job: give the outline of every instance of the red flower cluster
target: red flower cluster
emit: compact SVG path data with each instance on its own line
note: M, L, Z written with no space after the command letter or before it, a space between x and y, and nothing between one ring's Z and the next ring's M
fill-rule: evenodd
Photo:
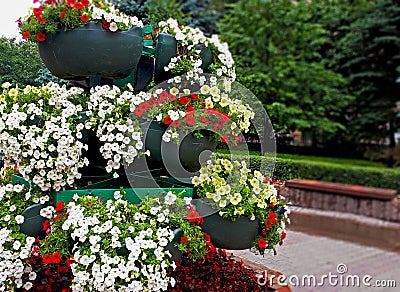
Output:
M176 263L176 270L169 269L169 276L176 278L176 285L173 287L169 287L167 291L175 292L186 291L232 291L257 292L266 291L267 286L260 286L257 282L257 276L253 271L245 267L242 261L235 261L232 256L227 255L225 250L217 249L212 246L204 258L194 262L190 257L184 255L180 261Z
M67 0L66 5L67 9L73 9L82 10L90 5L89 0ZM43 15L43 5L33 9L33 15L36 20L41 23L45 24L47 20ZM46 39L46 35L42 32L38 32L36 35L37 40L40 42L44 42ZM80 21L86 22L90 19L87 13L83 13L80 17ZM45 0L44 3L46 5L57 5L57 0ZM31 34L29 31L22 31L22 38L25 39L29 38ZM60 18L63 19L68 15L65 11L61 11L59 15ZM18 22L19 28L22 24L22 21L19 18ZM35 4L38 1L34 1Z
M61 201L57 203L55 209L56 212L59 212L64 210L65 204L63 201Z
M260 238L258 241L258 245L260 249L265 249L268 245L267 241L263 238Z
M59 264L62 258L60 252L56 252L53 254L47 255L43 255L42 257L43 263L48 264L53 264L51 263L58 264Z
M102 27L106 30L108 30L110 26L110 23L105 20L102 20Z
M89 16L85 13L81 15L80 18L81 21L86 22L89 20Z
M67 0L67 6L71 9L75 8L79 10L81 10L88 6L89 4L89 0Z
M138 105L134 112L135 116L142 117L148 110L166 105L173 110L186 112L185 117L177 120L172 120L170 115L166 114L163 115L162 120L164 125L170 125L174 128L178 128L182 126L193 126L197 123L202 123L206 127L212 126L213 130L217 131L223 128L225 124L230 122L230 117L222 111L215 108L206 108L205 102L198 102L199 96L192 93L187 95L183 95L178 97L169 93L166 91L162 91L159 96L154 95L147 101L145 101ZM222 142L226 143L230 140L226 134L221 137ZM235 137L238 142L240 137Z
M36 274L36 278L32 281L33 287L28 291L33 291L44 292L53 291L68 292L72 291L70 287L71 287L73 277L72 272L68 265L64 264L60 255L56 253L52 255L42 256L37 251L34 255L27 260L29 265ZM27 272L23 275L23 279L28 280L29 276L29 272ZM27 290L20 290L25 292Z
M186 219L190 222L193 223L197 223L202 224L204 223L204 219L190 204L188 207L189 211L185 218Z
M270 212L268 215L268 219L270 219L266 222L265 223L266 228L271 228L273 223L278 224L278 222L276 218L276 214L274 212Z
M142 102L142 103L138 105L138 107L134 110L134 114L137 116L141 117L146 111L154 107L158 107L168 100L172 102L176 101L176 96L169 93L165 91L162 91L158 99L157 96L153 95L150 99L149 101Z

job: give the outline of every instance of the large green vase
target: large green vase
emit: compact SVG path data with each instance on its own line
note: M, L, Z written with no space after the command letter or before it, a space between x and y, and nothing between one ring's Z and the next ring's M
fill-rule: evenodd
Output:
M133 27L126 31L119 31L113 32L103 29L101 24L90 22L72 30L60 31L54 34L47 34L44 42L39 43L39 53L44 63L53 75L63 79L76 80L84 79L88 77L100 77L108 79L124 78L130 74L132 70L135 70L140 58L143 47L143 30L139 27Z
M42 210L45 206L41 204L35 204L28 207L23 211L21 215L24 217L24 221L20 226L20 231L26 235L28 236L37 237L43 238L46 234L44 230L43 229L43 224L46 220L46 218L42 217L40 214L41 208Z
M234 250L239 250L251 248L255 239L259 232L259 223L258 219L254 220L250 220L248 217L242 216L233 221L223 218L219 215L218 210L213 209L211 206L202 200L195 200L194 204L200 215L204 218L204 222L201 226L204 232L210 235L212 244L219 248Z
M145 134L145 141L144 145L146 149L150 151L150 156L148 160L150 164L162 167L171 175L174 177L184 178L193 176L201 167L201 163L207 160L215 149L217 145L217 142L212 141L206 136L199 138L190 133L186 136L182 135L180 144L172 142L164 142L162 139L163 134L167 128L154 121L150 123L142 124L142 128Z

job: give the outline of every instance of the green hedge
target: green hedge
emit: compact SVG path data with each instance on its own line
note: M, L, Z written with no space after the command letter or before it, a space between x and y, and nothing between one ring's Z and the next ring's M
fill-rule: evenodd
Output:
M342 183L352 185L358 185L392 189L396 189L400 194L400 170L394 169L377 167L355 166L315 161L297 160L282 158L277 158L273 174L273 179L288 180L296 178L309 179ZM261 159L267 159L264 157L250 155L250 168L254 170L260 170L261 163ZM245 158L243 155L233 155L234 160L241 160ZM229 158L228 154L216 153L217 157Z

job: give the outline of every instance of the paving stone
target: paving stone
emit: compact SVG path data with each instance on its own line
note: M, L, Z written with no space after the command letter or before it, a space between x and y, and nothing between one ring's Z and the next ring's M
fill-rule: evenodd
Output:
M345 282L346 276L355 276L362 277L365 275L372 275L371 283L376 280L395 280L397 283L397 288L360 287L349 287L338 285L334 286L330 285L325 280L325 285L321 287L290 286L291 291L333 291L337 292L358 291L399 291L400 283L400 253L392 252L374 247L354 243L322 236L318 236L291 230L289 229L285 243L278 248L278 255L268 254L264 256L254 254L248 250L234 251L230 251L235 255L241 258L254 262L267 268L281 273L289 277L300 277L304 275L312 275L320 280L322 276L330 274L339 276L342 275ZM348 271L340 275L337 270L339 264L345 264Z

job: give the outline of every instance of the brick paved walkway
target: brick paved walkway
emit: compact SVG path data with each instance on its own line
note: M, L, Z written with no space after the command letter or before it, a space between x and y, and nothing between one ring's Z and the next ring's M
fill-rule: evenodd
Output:
M299 291L400 291L400 253L396 253L373 247L353 243L321 236L317 236L295 231L289 230L284 244L277 249L278 255L269 254L262 256L254 254L247 250L237 251L232 251L234 255L259 265L261 265L280 272L289 277L293 275L297 276L300 280L303 275L314 275L319 283L321 280L321 276L331 274L338 277L343 275L344 282L350 279L349 275L359 276L362 282L363 276L369 275L373 278L368 282L374 285L376 280L395 280L397 288L390 288L366 287L361 283L359 288L354 286L349 282L351 287L346 287L346 285L330 285L328 279L325 279L323 287L316 287L308 285L290 286L294 292ZM336 270L339 264L345 264L347 272L341 274Z

